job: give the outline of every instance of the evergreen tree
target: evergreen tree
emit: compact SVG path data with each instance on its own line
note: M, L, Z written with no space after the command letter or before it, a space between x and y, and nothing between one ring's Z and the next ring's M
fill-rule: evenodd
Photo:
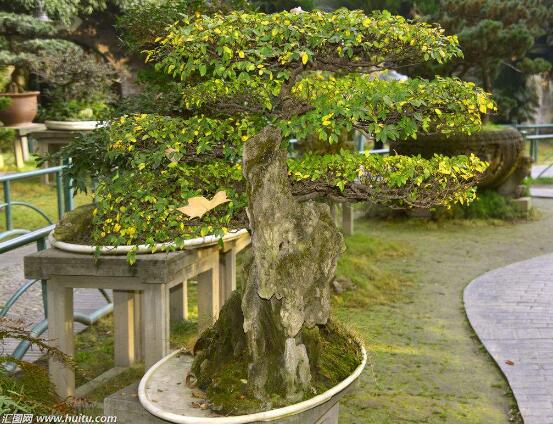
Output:
M463 79L474 81L483 86L485 90L492 93L498 102L499 120L508 121L521 121L528 117L535 106L535 94L527 89L527 79L531 75L548 71L552 65L541 57L531 58L530 53L536 39L545 34L552 16L550 8L546 0L442 0L437 12L427 17L426 21L439 23L449 35L457 35L464 55L446 64L422 71L422 75L432 75L438 73L458 76Z

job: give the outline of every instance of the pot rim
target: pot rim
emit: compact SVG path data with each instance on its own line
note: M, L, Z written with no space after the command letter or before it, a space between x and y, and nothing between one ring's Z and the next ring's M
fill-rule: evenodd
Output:
M44 123L48 129L52 130L65 131L89 131L104 127L107 125L107 122L102 120L64 120L66 121L58 120L45 120Z
M87 254L95 254L99 247L99 252L104 255L125 255L135 248L136 254L146 254L164 252L163 248L176 246L175 242L157 243L153 246L145 245L102 246L86 245L64 242L60 241L55 238L53 230L48 237L50 245L60 250L76 253ZM211 235L185 240L184 245L176 250L183 250L208 246L215 244L221 239L224 241L230 241L239 237L247 233L247 229L231 230L222 237Z
M105 122L101 120L82 120L72 119L68 119L66 120L45 120L44 123L52 123L56 124L61 123L94 123Z
M193 417L181 415L165 411L148 399L146 392L146 384L159 367L174 356L181 352L178 350L168 355L153 365L141 379L138 389L138 394L139 400L143 407L155 416L175 424L243 424L252 423L260 421L270 421L295 415L314 408L326 402L344 390L354 382L360 375L366 365L367 359L367 353L363 344L358 338L352 336L360 348L362 355L362 360L360 365L355 369L351 375L337 385L318 395L310 399L294 404L279 408L247 415L212 417Z
M19 93L4 92L0 93L0 96L11 97L23 97L38 96L40 93L40 91L27 91Z

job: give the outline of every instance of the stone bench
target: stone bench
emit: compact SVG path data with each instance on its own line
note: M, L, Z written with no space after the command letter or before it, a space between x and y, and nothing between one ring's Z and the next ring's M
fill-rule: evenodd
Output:
M112 256L106 255L96 258L91 255L77 254L51 248L24 257L24 270L26 278L47 280L48 338L51 344L72 357L74 353L73 328L73 288L113 289L114 310L114 361L116 367L127 367L144 359L146 369L169 353L169 339L171 312L175 321L187 316L187 281L193 277L198 283L198 326L200 331L209 327L217 318L220 307L236 287L236 254L250 243L249 235L245 233L243 237L227 242L222 247L218 245L183 251L138 255L135 265L129 266L126 256ZM75 371L54 359L49 359L49 374L58 394L63 398L75 395Z

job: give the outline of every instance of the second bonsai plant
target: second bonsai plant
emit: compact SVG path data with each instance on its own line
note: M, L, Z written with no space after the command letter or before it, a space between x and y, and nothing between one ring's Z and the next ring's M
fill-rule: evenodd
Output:
M72 43L68 43L63 49L57 49L38 56L34 70L44 88L43 93L44 100L39 113L39 117L49 129L68 130L91 130L97 127L111 113L111 105L116 98L113 87L116 80L116 74L114 68L108 63Z

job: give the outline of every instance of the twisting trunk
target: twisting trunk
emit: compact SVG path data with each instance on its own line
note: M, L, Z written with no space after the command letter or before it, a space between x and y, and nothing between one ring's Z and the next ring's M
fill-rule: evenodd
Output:
M245 144L243 160L249 202L247 211L252 233L253 256L242 302L242 309L244 316L244 329L252 362L249 369L249 381L259 397L267 393L266 386L283 383L289 400L299 399L310 384L310 366L308 354L302 338L302 328L311 328L318 324L326 324L330 310L330 283L334 276L338 256L343 250L343 240L332 219L328 204L311 202L299 203L293 198L287 173L287 155L278 129L268 127Z
M247 211L252 233L252 255L250 263L246 266L247 278L241 301L234 296L224 307L215 326L202 335L195 348L197 354L193 368L199 385L204 388L219 380L223 368L230 369L232 363L244 361L250 393L258 399L268 401L274 393L292 401L300 400L311 386L311 372L316 366L319 350L319 325L327 324L330 311L330 283L334 277L338 257L344 250L343 237L336 227L327 204L310 201L299 204L293 197L287 173L287 152L278 129L268 126L244 145L243 171L246 178L249 201ZM243 330L235 326L243 319Z

